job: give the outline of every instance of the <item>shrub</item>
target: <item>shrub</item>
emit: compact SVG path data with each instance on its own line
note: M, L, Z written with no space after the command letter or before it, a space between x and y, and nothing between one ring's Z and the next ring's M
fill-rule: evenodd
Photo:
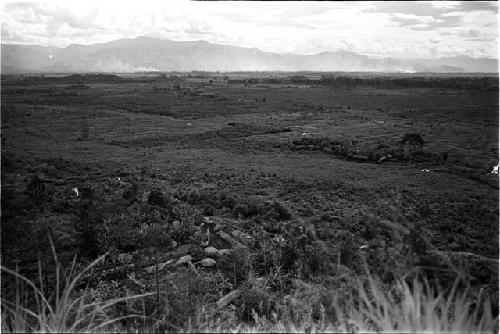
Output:
M233 211L233 216L240 218L248 218L258 216L265 220L277 220L275 221L289 220L292 216L288 209L281 203L277 201L267 201L257 196L251 196L241 200L234 206Z
M46 201L46 188L47 186L45 182L38 177L38 175L34 175L31 179L28 185L27 186L25 193L26 194L37 204L41 204L42 202Z
M142 205L136 204L126 211L119 214L113 214L105 218L102 224L96 233L98 241L99 247L101 253L115 249L121 252L132 252L139 248L143 239L144 233L141 233L141 226L144 230L144 226L162 226L167 224L167 216L163 213L157 210L152 210Z
M165 208L169 208L173 206L173 201L166 195L162 192L157 190L152 190L149 195L148 198L148 204L157 206Z
M250 213L250 210L248 206L244 203L238 203L234 206L233 211L233 215L237 218L241 218L248 217Z
M268 319L272 319L272 313L276 311L276 305L274 299L266 289L265 287L259 286L252 286L244 289L239 299L237 300L236 305L238 308L237 313L240 319L246 322L256 321L256 316L265 317Z
M265 216L265 218L274 219L280 221L284 220L288 220L292 218L292 215L286 207L281 203L277 201L272 201L274 202L270 205L270 209L268 212Z
M279 306L279 314L282 320L299 325L307 323L322 321L323 322L328 321L335 322L337 317L335 307L335 300L333 295L333 291L328 291L324 286L319 284L307 283L301 280L297 279L293 281L293 290L291 294L286 296L283 301Z
M139 186L136 182L132 181L131 185L125 190L123 194L123 198L127 200L131 203L137 202L139 199Z
M118 222L113 221L118 216L123 213L122 207L113 203L105 202L97 202L90 199L81 199L78 204L78 219L75 225L76 231L82 235L81 240L82 242L79 248L83 253L85 255L94 258L105 252L107 248L102 243L101 234L104 222L106 219L114 222L110 225L116 225L118 226L111 228L119 233Z
M252 269L252 261L250 251L246 248L238 248L229 254L223 256L218 262L218 268L223 272L225 276L229 278L229 282L235 287L242 283L247 279L248 275Z
M11 172L15 170L17 164L16 163L15 155L11 152L7 152L3 151L1 155L1 168L4 173L9 172Z
M335 234L333 242L337 245L338 250L340 253L340 264L350 267L356 267L357 263L354 262L355 257L357 256L357 252L359 248L358 244L355 239L354 235L348 231L340 230Z
M178 242L185 242L191 239L194 235L196 230L195 227L199 225L203 222L203 218L201 210L186 204L179 204L174 207L172 211L173 219L176 219L172 225L172 239Z
M217 193L215 190L202 188L203 189L179 189L174 192L173 197L187 203L192 205L207 206L207 205L212 207L218 209L224 208L233 209L237 202L237 196L234 194L226 190L223 190Z
M258 235L257 244L257 250L252 255L252 266L257 275L266 276L270 273L272 269L282 264L280 259L281 247L280 243L275 239L266 238L266 235Z
M315 241L310 245L306 245L304 257L308 260L305 262L304 275L321 273L324 274L329 274L333 273L333 266L336 262L338 253L328 247L324 242L320 241Z
M234 194L227 191L221 191L219 194L219 198L220 204L224 207L229 209L233 209L237 202L237 199L235 195Z

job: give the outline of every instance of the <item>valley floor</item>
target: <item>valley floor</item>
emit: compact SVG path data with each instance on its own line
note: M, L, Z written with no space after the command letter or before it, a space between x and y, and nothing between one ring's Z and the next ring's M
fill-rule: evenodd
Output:
M282 311L295 302L320 320L320 304L329 319L335 318L330 292L335 292L342 304L352 302L355 278L366 277L366 266L379 283L389 286L397 279L421 274L444 286L458 276L471 283L473 296L483 287L498 297L498 174L489 173L498 162L498 92L434 89L384 89L354 88L348 91L319 86L297 88L280 85L266 87L235 85L205 87L199 95L180 94L175 85L164 83L104 83L80 85L19 85L15 82L2 81L2 264L29 277L37 275L36 262L53 263L48 237L52 239L62 262L69 264L76 250L83 266L105 252L111 255L83 282L100 298L120 297L124 292L141 293L160 291L161 306L154 295L147 300L144 312L162 320L163 329L185 328L187 320L207 309L219 318L230 313L239 321L253 322L252 307L260 317L288 319ZM424 145L402 143L405 134L418 134ZM238 291L238 297L222 307L216 303L233 291ZM112 311L123 316L138 305L119 305ZM292 314L290 320L301 322L302 315ZM496 298L493 312L499 312Z

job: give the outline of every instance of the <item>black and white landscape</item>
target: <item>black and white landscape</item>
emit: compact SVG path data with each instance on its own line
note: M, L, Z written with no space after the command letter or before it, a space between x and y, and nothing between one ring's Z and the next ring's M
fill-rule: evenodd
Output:
M498 2L410 2L70 1L3 3L1 22L1 332L333 332L498 333L499 197L499 146Z

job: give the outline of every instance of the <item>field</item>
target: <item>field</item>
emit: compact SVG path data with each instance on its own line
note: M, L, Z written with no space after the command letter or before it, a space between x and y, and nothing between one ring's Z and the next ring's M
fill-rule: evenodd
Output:
M77 266L83 267L102 254L110 253L84 280L79 289L90 288L95 299L151 292L140 310L167 330L185 329L189 320L201 314L251 324L256 318L301 323L308 313L314 323L325 315L332 323L339 317L332 305L333 293L341 304L349 304L355 296L355 280L368 278L367 271L387 288L396 280L425 276L435 285L447 290L457 277L470 284L472 296L482 289L493 299L493 313L498 315L498 174L490 172L498 163L498 77L416 78L350 76L336 81L284 73L236 74L223 75L76 75L56 77L2 77L1 99L2 180L2 265L33 279L40 275L49 283L53 278L54 259L49 245L52 240L60 262L67 265L78 254ZM111 311L119 315L136 312L138 304L120 303ZM2 276L2 295L13 299L12 278ZM42 262L43 273L38 272L37 262ZM138 324L122 322L127 329Z

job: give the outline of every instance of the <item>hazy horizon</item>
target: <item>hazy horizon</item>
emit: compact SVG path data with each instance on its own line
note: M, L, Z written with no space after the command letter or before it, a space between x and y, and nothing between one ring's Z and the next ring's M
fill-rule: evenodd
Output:
M205 41L210 43L258 49L264 52L301 55L314 55L324 52L347 51L376 58L431 59L460 56L498 58L498 6L496 2L340 2L218 2L195 2L178 0L166 2L151 1L135 2L96 1L78 2L51 1L42 3L37 2L5 3L2 7L2 44L35 45L62 48L73 44L88 45L142 36L177 41Z
M240 48L254 49L269 53L284 55L311 56L316 55L324 53L335 53L339 52L352 53L359 55L372 57L373 59L396 58L389 55L383 56L371 56L367 54L354 52L353 51L341 49L333 51L331 50L326 50L311 54L302 53L280 52L271 52L262 50L258 48L250 48L242 46L236 45L227 44L219 43L213 43L206 40L198 39L200 40L177 40L166 38L164 38L147 36L127 37L109 41L108 42L92 43L85 44L75 43L65 46L46 46L34 44L10 43L0 43L3 45L28 46L40 46L50 48L59 49L63 49L68 48L74 46L90 46L98 44L105 44L114 42L122 40L148 38L166 41L179 42L179 43L186 42L204 42L223 46L242 47ZM438 57L441 58L465 57L478 58L483 58L498 59L498 57L473 57L466 55L458 55L454 56ZM419 59L431 60L437 58L427 57L419 57L417 58L407 58L408 60Z

